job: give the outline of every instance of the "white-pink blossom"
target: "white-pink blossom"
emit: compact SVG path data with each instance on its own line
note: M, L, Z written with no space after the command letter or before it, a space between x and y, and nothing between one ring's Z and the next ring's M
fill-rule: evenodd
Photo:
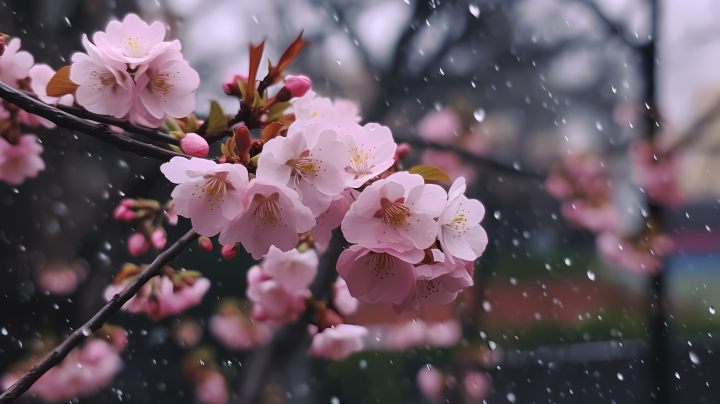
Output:
M346 144L349 152L348 158L346 185L352 188L357 188L388 169L394 164L395 151L397 147L393 139L391 131L387 127L374 123L369 123L362 127L356 124L343 124L342 128L344 135L341 140Z
M346 281L342 277L338 277L333 287L333 303L338 312L344 316L348 316L354 314L357 310L360 302L350 294Z
M28 77L30 68L33 66L34 60L33 56L28 51L19 51L22 41L18 38L14 38L5 46L5 50L0 59L0 81L14 88L19 88L18 81Z
M327 247L332 235L332 230L340 226L342 221L354 200L351 189L347 189L338 195L334 196L329 208L316 217L316 224L312 229L312 234L315 244L323 249Z
M273 245L282 251L288 251L294 248L299 240L298 234L309 231L315 224L315 219L310 209L302 204L297 193L282 183L256 178L251 181L241 199L244 210L222 230L218 241L225 246L239 241L255 260L266 255Z
M177 214L191 219L195 231L204 236L214 236L243 211L242 197L248 184L248 173L244 166L237 164L217 164L213 161L196 158L187 159L182 157L174 157L170 162L163 164L160 169L170 181L179 184L171 194Z
M355 352L361 351L363 347L363 339L368 333L367 329L361 326L344 324L340 324L326 329L321 332L314 335L311 344L309 351L310 354L317 357L335 360L343 359Z
M32 90L42 102L49 104L53 104L72 105L74 99L73 95L69 94L59 97L52 97L47 95L47 85L56 73L48 64L35 64L29 71L29 76L31 79L30 85Z
M311 124L303 121L296 121L289 127L287 137L278 136L266 143L258 162L257 177L279 182L296 191L303 205L309 207L315 217L328 209L333 198L345 189L346 174L344 170L348 160L348 150L346 145L338 139L338 132L329 122L315 119Z
M435 242L439 226L436 220L444 210L448 195L439 185L425 184L422 176L405 172L398 172L383 180L377 181L365 189L351 206L342 222L341 228L348 241L368 248L372 248L382 243L388 245L398 251L405 251L415 248L422 250L429 247Z
M351 101L337 98L334 102L328 98L318 97L311 89L293 103L293 107L296 119L306 121L314 118L318 118L327 120L337 124L348 123L355 123L360 122L361 118L359 115L360 110L357 104Z
M301 253L296 248L286 252L283 252L275 246L271 246L268 253L263 259L262 267L266 274L276 279L279 284L285 289L290 291L307 288L314 278L317 271L317 267L319 262L317 254L314 249L309 249Z
M27 134L20 136L17 144L12 144L0 136L0 180L15 185L19 185L27 178L33 178L37 176L40 171L45 169L45 165L43 159L39 156L43 151L43 147L38 142L38 138L34 135Z
M270 320L275 322L282 323L295 320L306 308L305 300L312 294L308 288L297 288L290 290L284 288L277 279L272 277L265 272L262 265L252 267L247 274L247 278L248 288L246 294L249 300L254 303L252 315L254 319L260 321Z
M452 262L454 257L468 261L472 261L479 257L486 248L488 241L486 232L479 224L485 213L484 205L475 199L468 199L464 194L466 187L464 178L460 177L453 184L448 193L447 205L438 220L439 230L437 237L444 251L448 255L447 259Z
M273 329L268 322L254 321L249 318L234 314L217 314L211 317L208 324L209 328L213 335L227 347L231 349L242 350L264 345L272 336Z

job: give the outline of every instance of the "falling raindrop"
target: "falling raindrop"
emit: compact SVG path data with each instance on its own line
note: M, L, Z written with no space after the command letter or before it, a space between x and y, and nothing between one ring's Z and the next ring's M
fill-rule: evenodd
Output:
M491 350L495 350L497 346L497 344L493 341L488 341L488 344Z
M596 280L595 279L595 274L590 270L588 270L587 273L588 278L592 281Z
M495 211L494 213L494 217L499 220L501 216L501 215L500 211Z
M709 311L711 314L715 314L715 310L713 306L711 306L709 307Z
M87 337L88 335L89 337L92 333L92 329L91 331L89 328L83 328L82 330L82 334Z
M603 131L603 129L602 124L598 121L596 121L596 127L599 131Z
M429 364L426 364L427 369L430 371L432 370L432 365L428 363Z
M68 27L72 27L70 20L69 21L68 17L64 17L64 20L66 24Z
M680 376L678 372L675 372L675 377L678 379L680 379Z
M483 304L483 307L486 312L490 312L492 309L491 304L487 301L483 301L482 306Z
M341 61L340 63L339 59L336 59L336 60L339 66L340 64L341 66Z
M624 376L620 373L618 371L617 376L617 378L622 381L623 379L624 381Z
M567 266L571 266L571 264L572 264L570 259L568 258L567 257L564 261Z
M517 285L517 279L515 277L511 277L510 280L509 280L512 285Z
M8 335L8 332L6 328L5 327L1 327L3 328L0 328L0 333L5 336Z
M330 401L331 404L340 404L340 400L337 397L333 396Z
M705 227L708 232L712 231L710 230L712 229L708 226L710 225L706 225Z
M514 403L515 403L516 399L515 395L512 393L507 393L507 396L506 396L509 402Z
M485 118L485 112L483 108L478 108L480 109L475 110L473 115L475 119L479 122L483 122Z
M472 15L477 18L479 18L480 12L480 8L475 4L470 4L469 6L469 10Z
M694 352L690 351L689 353L689 357L693 364L698 365L700 364L700 360L699 358Z
M442 68L440 68L439 71L441 75L444 75L444 72Z

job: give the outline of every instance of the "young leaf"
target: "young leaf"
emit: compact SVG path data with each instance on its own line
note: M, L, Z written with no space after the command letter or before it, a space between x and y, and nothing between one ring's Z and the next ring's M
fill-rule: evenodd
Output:
M264 46L264 40L260 45L256 46L250 45L250 56L249 71L247 85L247 89L250 90L248 99L243 98L243 102L246 104L251 105L254 103L254 94L252 91L255 87L255 82L260 62L262 57Z
M184 153L181 148L175 145L171 144L169 144L169 147L174 151L180 153Z
M223 111L219 105L216 101L211 101L210 112L208 119L207 135L211 135L219 133L227 129L227 124L228 120L225 116Z
M447 173L438 167L432 166L419 165L411 168L408 172L412 174L417 174L422 176L426 182L431 181L440 181L451 182L451 180Z
M69 76L70 74L70 66L65 66L58 70L56 74L51 79L46 87L47 95L53 97L60 97L65 95L74 93L79 86L70 80Z
M179 125L175 119L171 117L168 116L163 123L161 127L163 130L169 133L175 131L182 131Z
M237 80L237 83L241 93L242 99L245 100L246 98L247 89L246 88L246 83L241 80Z
M283 114L285 110L291 106L291 102L278 102L268 109L268 122L273 122L280 118Z
M265 142L267 142L277 136L277 135L280 130L284 125L283 123L279 122L273 122L266 126L263 130L261 135L261 139Z
M186 119L186 124L185 131L188 133L196 133L199 127L197 118L194 113L189 114Z
M263 81L267 87L279 81L281 77L283 69L287 67L297 56L301 49L310 42L302 40L302 31L297 38L290 45L285 51L279 60L277 65L270 69L267 75L263 80Z

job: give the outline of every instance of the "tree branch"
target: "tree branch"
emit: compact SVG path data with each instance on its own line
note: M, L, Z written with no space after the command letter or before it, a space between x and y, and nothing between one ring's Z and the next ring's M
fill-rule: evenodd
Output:
M158 274L161 269L173 259L191 242L200 237L194 230L190 230L154 260L145 271L133 280L121 293L117 294L85 324L74 332L39 363L34 366L0 396L0 404L6 404L13 401L26 391L43 375L49 370L61 362L68 354L75 347L89 335L88 330L93 332L102 327L105 321L139 291L143 285L153 277Z
M44 118L52 122L57 126L80 132L110 144L123 151L131 152L141 156L152 157L164 161L168 161L173 157L178 156L188 158L186 155L145 143L114 133L105 124L93 124L87 121L52 107L14 89L4 83L0 82L0 97L26 111Z
M246 374L238 393L239 397L236 403L243 404L252 404L256 402L264 384L264 380L272 364L290 356L289 354L300 347L308 344L309 336L307 332L307 326L311 321L314 313L308 309L297 321L283 325L274 335L271 341L255 353L249 361ZM333 231L333 235L326 251L320 258L317 274L310 287L313 296L317 301L329 298L335 280L337 276L336 264L347 243L340 229L338 228Z
M521 168L517 168L471 152L458 146L450 144L443 144L414 136L401 135L393 134L396 143L408 143L423 148L444 151L450 151L475 164L485 166L495 170L514 174L518 174L534 178L543 178L547 176L547 173L525 170Z

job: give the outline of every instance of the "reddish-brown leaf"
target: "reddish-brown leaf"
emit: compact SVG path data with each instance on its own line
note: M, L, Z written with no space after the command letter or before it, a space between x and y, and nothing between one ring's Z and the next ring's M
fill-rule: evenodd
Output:
M243 103L251 105L253 104L255 94L252 90L256 88L255 83L258 68L261 61L264 48L264 41L257 46L251 44L249 54L250 59L249 64L249 72L248 76L247 87L250 91L247 91L247 100L243 99Z
M70 66L65 66L58 70L56 74L52 77L47 86L46 90L48 96L55 97L60 97L65 95L74 93L79 86L70 80L69 76L70 74Z
M278 122L271 123L262 131L261 138L265 143L277 136L280 130L284 125L284 123Z
M271 68L263 81L267 87L279 81L281 75L284 68L288 66L297 56L301 49L310 42L302 40L302 36L303 32L301 32L297 38L290 45L285 51L281 57L277 65Z

